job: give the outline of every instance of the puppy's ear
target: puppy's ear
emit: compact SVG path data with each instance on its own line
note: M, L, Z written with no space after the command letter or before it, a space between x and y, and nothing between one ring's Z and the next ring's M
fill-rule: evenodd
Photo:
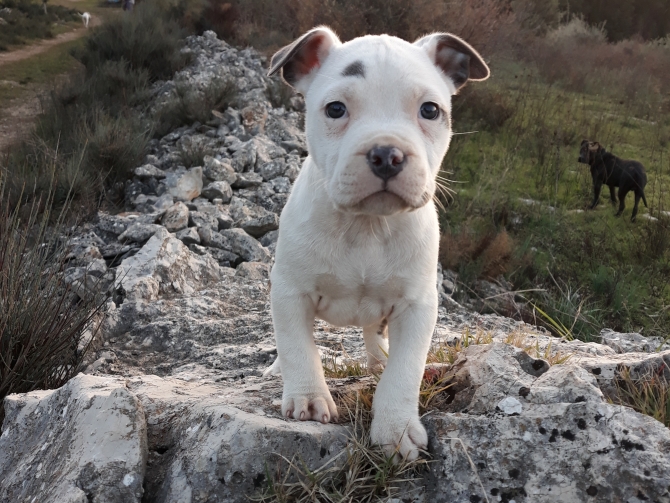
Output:
M272 76L280 72L284 80L290 85L304 94L314 75L314 71L320 67L329 55L334 47L341 45L339 38L328 27L317 27L306 33L289 45L284 47L275 53L271 60L268 76Z
M436 33L417 40L414 44L425 49L432 60L453 83L457 91L469 80L478 81L486 80L490 75L490 70L477 51L461 38L449 33Z

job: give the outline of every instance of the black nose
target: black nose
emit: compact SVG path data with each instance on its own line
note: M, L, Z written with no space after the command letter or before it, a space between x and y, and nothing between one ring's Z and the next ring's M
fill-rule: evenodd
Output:
M395 176L402 171L405 163L405 157L402 151L395 147L389 146L373 147L367 154L368 164L375 175L386 181Z

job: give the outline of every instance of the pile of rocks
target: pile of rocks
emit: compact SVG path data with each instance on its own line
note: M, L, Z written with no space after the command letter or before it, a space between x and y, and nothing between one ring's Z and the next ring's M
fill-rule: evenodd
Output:
M260 377L276 356L269 310L268 276L276 242L279 216L306 152L299 98L292 99L293 110L273 107L265 95L270 82L264 75L264 59L252 50L236 50L208 33L189 39L186 50L194 54L194 63L170 81L155 86L157 107L179 80L201 90L217 78L233 79L239 90L236 107L215 115L210 122L177 129L151 145L151 152L125 188L128 211L114 215L100 213L95 221L77 229L70 241L70 266L65 275L79 296L98 295L101 282L111 292L86 370L60 389L11 396L5 400L6 417L0 438L0 500L63 502L241 502L264 486L280 455L298 457L314 469L339 454L347 443L348 426L286 421L280 415L281 379ZM462 350L450 371L453 376L450 404L423 417L430 434L431 467L417 491L402 501L481 502L670 501L670 432L658 421L607 401L616 394L615 380L626 368L636 377L652 372L670 378L670 348L635 334L602 333L602 344L560 341L533 327L503 317L473 313L450 298L456 287L453 273L439 271L437 288L442 301L434 340L454 344L479 333L481 341ZM365 358L360 329L331 327L316 321L314 334L322 355L336 360ZM333 392L341 393L367 378L329 379ZM182 161L192 152L206 152L200 165L187 168Z

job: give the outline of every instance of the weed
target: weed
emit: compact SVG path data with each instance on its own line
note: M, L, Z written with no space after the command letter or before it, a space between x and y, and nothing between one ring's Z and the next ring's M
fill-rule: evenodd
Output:
M198 142L182 142L178 154L182 165L188 168L204 165L204 158L212 153L211 149Z
M99 298L80 299L73 294L62 273L66 263L66 251L58 236L64 213L57 215L50 213L51 201L34 199L32 204L19 210L12 210L5 196L6 173L0 171L0 198L3 202L0 208L0 400L11 393L24 393L37 389L53 389L61 386L79 372L90 340L85 337L85 332L90 329L102 306ZM3 415L0 409L0 424Z
M617 391L616 401L620 404L629 406L638 412L654 418L663 423L665 426L670 427L670 384L664 376L661 369L661 373L653 373L637 378L632 377L629 369L625 368L619 375L615 382Z
M358 361L347 358L339 360L333 352L328 356L322 358L322 365L325 377L330 378L336 378L357 377L366 375L369 373L366 365Z
M285 84L280 79L271 79L266 90L267 97L275 108L283 107L287 110L292 109L291 99L294 95L293 89Z
M426 467L426 461L419 459L415 461L406 461L387 456L378 446L373 445L369 434L371 417L367 400L364 394L356 394L349 403L348 414L352 419L351 431L346 447L340 452L319 468L312 469L300 460L290 459L278 454L280 461L274 474L266 470L267 486L262 493L250 499L261 503L293 503L312 502L337 503L352 502L369 503L391 499L411 490L418 473Z
M540 347L538 338L536 337L533 343L533 336L524 331L516 331L509 334L503 342L521 349L534 358L538 359L542 359L546 361L551 365L557 365L565 363L572 357L572 354L552 350L552 344L550 341L543 349Z
M205 123L211 119L213 111L223 111L235 102L238 91L233 81L219 77L214 79L202 90L195 89L188 82L181 82L177 83L169 98L157 111L155 115L155 135L159 137L178 127L185 125L190 125L196 122Z

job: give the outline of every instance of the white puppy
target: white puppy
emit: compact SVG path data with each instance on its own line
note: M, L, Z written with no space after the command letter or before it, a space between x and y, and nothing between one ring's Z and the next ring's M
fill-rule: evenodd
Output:
M79 14L86 28L88 28L89 23L91 16L88 12L84 12L83 14Z
M337 410L326 384L319 355L312 335L315 316L337 326L361 325L370 367L386 367L378 384L373 405L372 440L391 452L413 460L427 444L427 434L418 417L419 390L437 313L436 273L439 229L433 198L436 186L435 179L451 139L451 97L469 80L485 80L490 71L474 48L452 34L436 33L411 43L389 36L364 36L343 44L331 30L320 26L273 55L269 75L282 71L283 78L306 98L306 132L309 154L281 216L275 263L271 275L271 307L279 358L266 373L281 373L284 381L282 411L286 417L325 422L337 418Z

